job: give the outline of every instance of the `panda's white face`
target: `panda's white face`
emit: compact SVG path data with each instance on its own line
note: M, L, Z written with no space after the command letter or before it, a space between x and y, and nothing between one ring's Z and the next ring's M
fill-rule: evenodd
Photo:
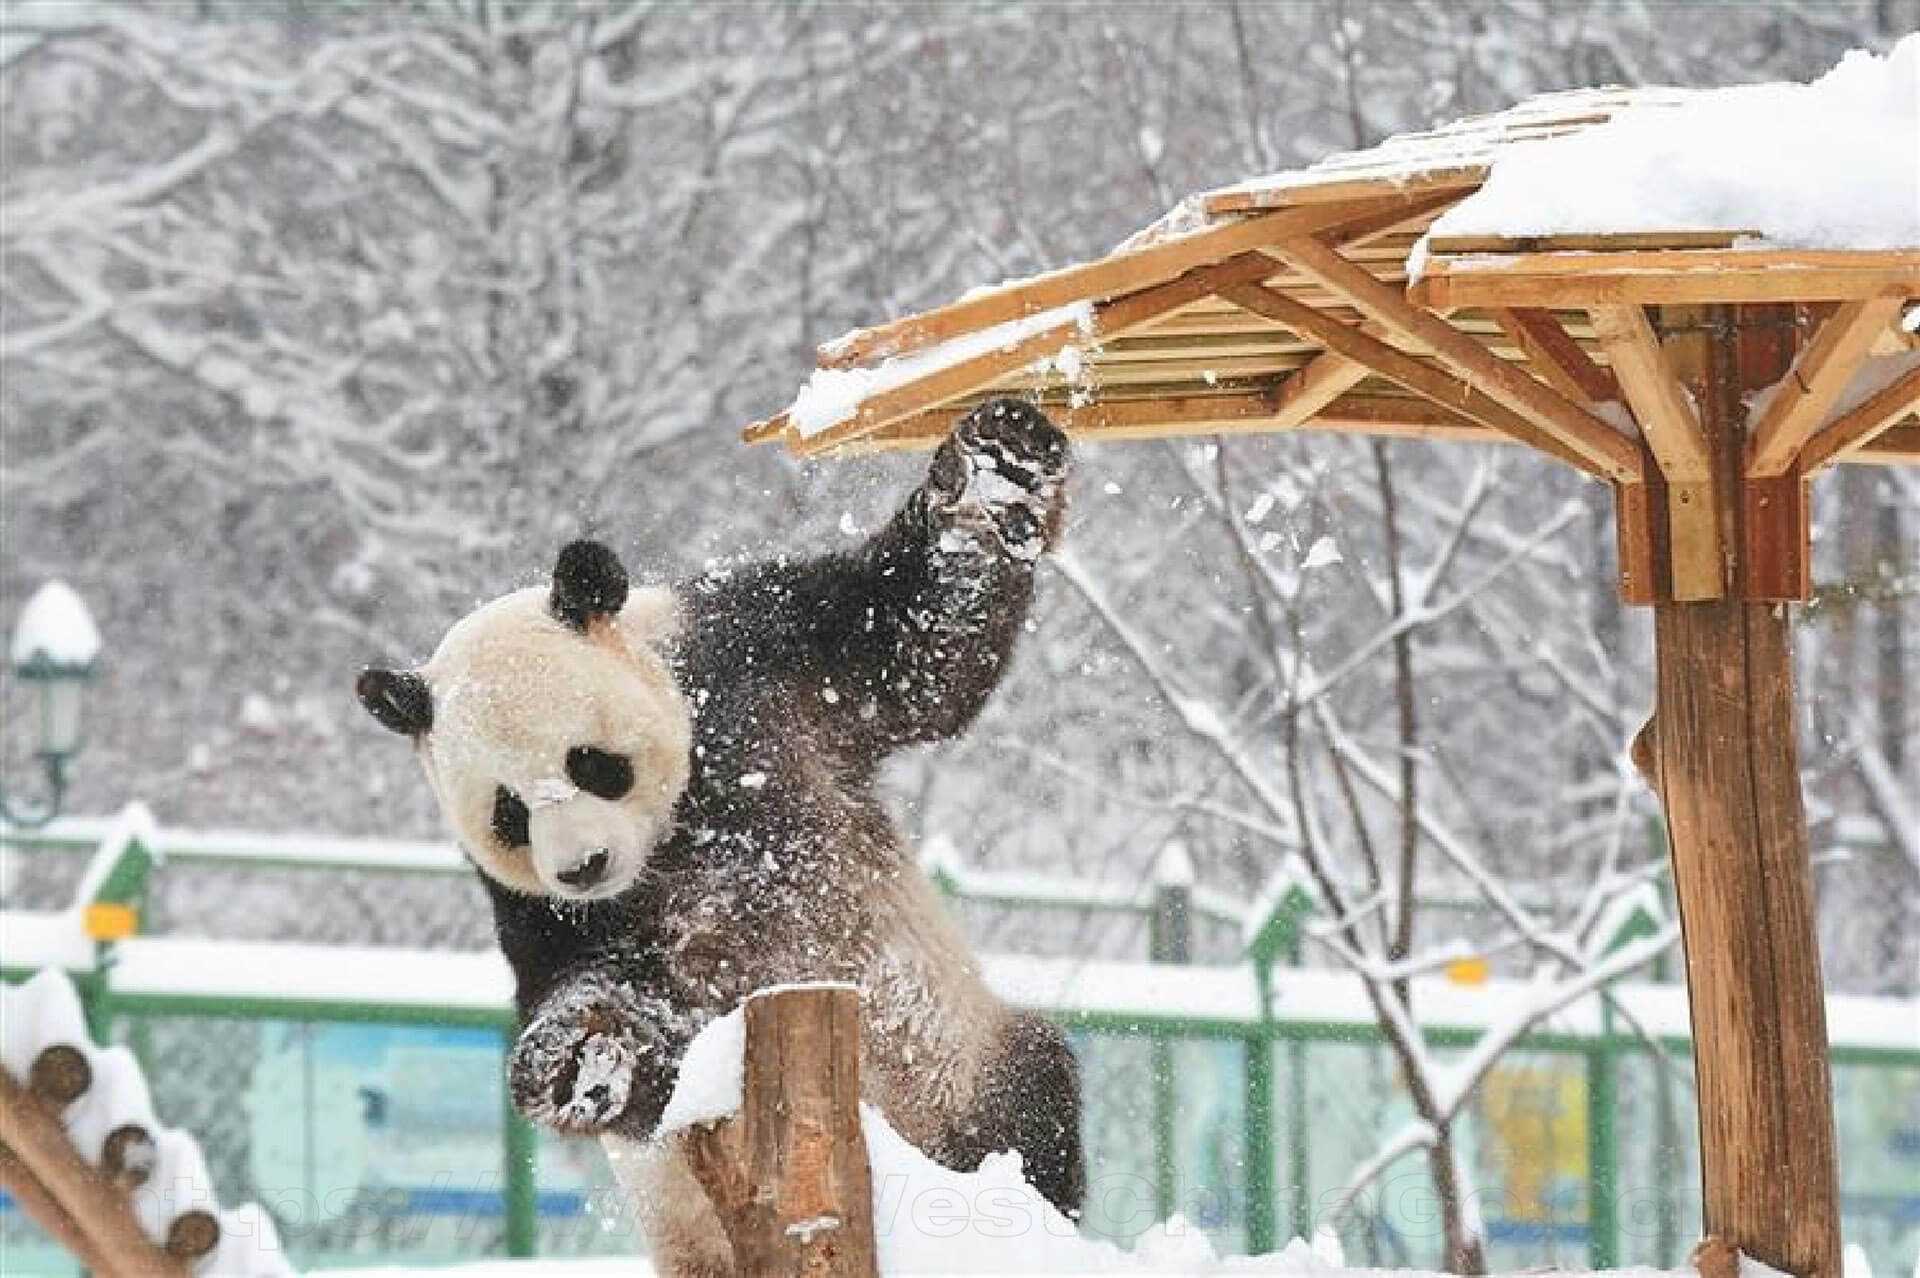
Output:
M431 728L415 738L438 802L456 838L486 874L519 891L575 900L612 896L634 885L653 849L669 834L673 809L688 780L691 718L662 654L675 624L674 599L665 589L635 590L617 613L601 614L577 629L554 617L545 588L518 591L483 606L454 625L420 674L431 691Z

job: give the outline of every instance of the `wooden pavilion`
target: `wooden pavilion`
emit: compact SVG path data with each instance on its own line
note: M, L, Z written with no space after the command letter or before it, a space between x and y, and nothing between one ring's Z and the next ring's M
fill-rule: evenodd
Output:
M1840 1278L1839 1210L1824 1002L1797 754L1789 602L1809 597L1808 477L1834 463L1920 464L1920 351L1908 306L1920 293L1920 242L1873 251L1775 247L1727 227L1677 226L1654 232L1519 237L1429 234L1435 220L1483 187L1496 164L1522 146L1592 130L1625 112L1676 109L1694 95L1670 89L1560 93L1281 175L1199 195L1110 254L850 334L820 349L820 365L844 402L824 412L805 403L746 432L811 457L934 445L973 403L1006 392L1032 397L1072 434L1087 441L1312 430L1524 444L1614 487L1623 597L1656 610L1657 705L1635 751L1666 807L1684 937L1695 1041L1705 1233L1789 1273Z

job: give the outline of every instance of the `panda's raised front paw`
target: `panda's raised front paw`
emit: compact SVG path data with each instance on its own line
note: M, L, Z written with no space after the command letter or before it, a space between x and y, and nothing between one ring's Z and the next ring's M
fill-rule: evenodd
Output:
M1066 436L1037 408L1020 400L1001 398L984 403L965 416L936 453L928 486L934 509L951 529L942 533L942 550L959 550L977 544L977 533L990 532L1013 558L1029 561L1039 558L1053 538L1058 525L1069 452Z
M596 974L580 977L556 990L536 1011L516 1040L508 1062L508 1082L515 1105L533 1122L566 1134L588 1135L611 1131L643 1138L651 1132L670 1089L673 1070L656 1014L666 1009L656 1000L639 996L614 979Z

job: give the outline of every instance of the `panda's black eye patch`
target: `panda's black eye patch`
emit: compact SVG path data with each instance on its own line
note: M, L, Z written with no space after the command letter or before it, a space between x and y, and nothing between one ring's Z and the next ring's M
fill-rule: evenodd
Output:
M504 786L497 787L491 818L492 833L502 844L510 848L527 846L530 842L528 809L523 801L511 791Z
M628 757L580 745L569 750L565 760L568 778L583 791L600 798L610 800L620 799L632 788L634 777L632 765Z

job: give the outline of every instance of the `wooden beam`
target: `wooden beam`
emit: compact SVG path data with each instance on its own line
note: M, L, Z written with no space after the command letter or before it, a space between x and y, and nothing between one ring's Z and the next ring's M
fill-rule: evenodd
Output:
M1710 475L1710 461L1694 408L1686 392L1668 366L1658 338L1639 306L1604 306L1591 309L1592 322L1628 404L1665 476L1671 481L1706 481Z
M1268 213L1046 273L1001 288L979 293L948 305L850 333L819 348L819 366L825 368L849 368L912 353L965 334L1077 302L1133 292L1170 280L1189 270L1294 236L1330 229L1358 216L1377 217L1381 211L1379 201L1349 202Z
M1551 252L1612 252L1681 249L1727 249L1741 238L1758 236L1759 232L1699 231L1674 230L1661 232L1573 233L1529 236L1473 235L1435 235L1428 238L1428 251L1433 254L1505 254Z
M1868 354L1869 348L1900 312L1903 300L1895 296L1849 301L1828 317L1801 351L1788 373L1772 387L1764 409L1748 431L1747 474L1760 477L1778 476L1788 470L1818 425L1825 419Z
M853 416L811 436L789 441L796 452L806 456L831 449L848 439L867 434L891 421L987 387L1008 374L1073 344L1090 346L1141 327L1171 311L1225 287L1273 274L1277 268L1271 257L1249 252L1213 265L1196 268L1175 279L1095 305L1085 324L1070 317L1014 344L942 367L865 400Z
M1282 294L1255 283L1221 289L1223 297L1322 342L1328 350L1446 408L1483 423L1593 474L1603 473L1578 452L1565 447L1552 434L1488 396L1466 380L1418 360L1357 329L1350 328Z
M1686 955L1698 1096L1704 1232L1775 1268L1807 1278L1840 1278L1838 1188L1825 1009L1799 769L1790 611L1761 597L1656 604L1657 698L1651 750L1667 820ZM1745 584L1752 574L1744 558L1761 538L1742 523L1753 510L1730 498L1742 479L1744 396L1781 374L1791 361L1790 333L1729 308L1670 335L1667 352L1694 395L1722 497L1736 522L1733 581Z
M872 1278L877 1272L870 1164L861 1127L859 1069L861 1030L858 992L852 985L806 985L755 993L744 1003L745 1043L741 1109L737 1118L688 1130L682 1138L693 1172L713 1204L731 1246L734 1273L749 1278Z
M1593 326L1664 480L1671 598L1683 600L1717 599L1725 594L1724 540L1711 479L1710 459L1693 405L1669 367L1658 338L1639 306L1604 306L1590 310Z
M1280 383L1274 397L1272 417L1275 429L1283 429L1304 423L1364 381L1370 372L1365 365L1337 352L1327 351Z
M59 1121L4 1068L0 1066L0 1144L13 1152L31 1175L85 1235L100 1254L114 1258L105 1273L111 1278L131 1274L146 1278L188 1278L188 1268L177 1258L169 1256L142 1232L128 1198L114 1189L102 1173L76 1153Z
M1622 395L1613 375L1595 363L1550 310L1531 308L1494 308L1488 313L1542 377L1573 402L1591 404L1622 400Z
M1479 307L1545 307L1583 309L1596 305L1819 301L1920 295L1920 251L1732 250L1671 250L1617 253L1563 253L1430 257L1421 279L1407 290L1415 303L1435 309Z
M1102 399L1079 405L1040 401L1041 411L1077 441L1093 443L1194 437L1284 433L1295 430L1364 434L1392 438L1448 439L1463 442L1506 444L1518 441L1422 398L1358 394L1344 396L1304 423L1290 424L1274 416L1276 392L1158 396L1150 398ZM840 457L872 452L930 449L940 443L972 404L948 404L908 418L842 446L831 455Z
M1834 460L1839 464L1904 465L1920 466L1920 422L1892 426L1854 450L1840 453Z
M1808 441L1797 459L1797 469L1809 473L1832 462L1867 460L1860 452L1886 435L1902 417L1920 412L1920 367L1911 369L1854 407L1834 418Z
M1564 448L1580 456L1599 473L1618 482L1639 477L1640 457L1635 445L1613 427L1519 369L1499 359L1439 317L1410 305L1400 294L1325 245L1310 239L1291 242L1273 250L1297 269L1351 302L1362 314L1384 326L1397 337L1432 350L1436 358L1498 403L1531 421Z

